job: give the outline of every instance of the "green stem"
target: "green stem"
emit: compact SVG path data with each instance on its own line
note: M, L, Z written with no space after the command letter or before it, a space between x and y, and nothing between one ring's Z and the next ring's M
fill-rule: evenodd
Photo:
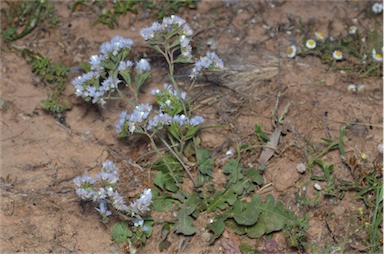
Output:
M196 182L193 177L193 176L190 171L188 166L186 165L185 164L180 157L169 145L163 138L159 136L159 138L167 148L172 154L179 162L187 173L196 187L197 183Z
M152 148L155 150L159 157L160 158L162 158L162 155L156 145L153 139L152 135L146 132L141 132L144 134L148 137L151 143ZM178 182L176 177L173 172L171 167L166 159L163 160L163 161L168 169L171 176L176 184L177 185L179 185L179 182Z
M130 106L132 108L133 108L136 106L133 104L132 103L127 96L122 93L119 89L116 89L120 97L126 101ZM131 88L130 85L129 87ZM137 102L137 97L136 100Z

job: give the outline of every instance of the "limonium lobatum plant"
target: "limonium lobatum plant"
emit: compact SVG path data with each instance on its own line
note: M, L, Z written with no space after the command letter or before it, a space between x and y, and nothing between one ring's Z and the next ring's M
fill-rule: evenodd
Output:
M196 184L188 168L183 162L181 154L184 150L187 143L195 137L201 128L200 126L204 121L203 116L193 116L193 108L186 93L181 91L174 75L175 64L180 63L193 63L191 42L193 33L190 27L185 20L177 16L171 16L163 19L162 23L154 22L152 25L141 30L140 33L145 41L164 57L168 65L169 80L171 84L165 83L162 90L158 89L153 90L152 93L156 98L156 105L142 104L137 105L131 113L123 111L116 125L116 131L120 137L126 137L135 133L146 135L149 139L154 150L160 154L153 137L157 137L175 158L176 158L186 171L194 183ZM200 58L195 64L191 72L192 86L201 72L206 70L224 69L223 61L213 52L208 52L206 56ZM162 137L164 128L167 132L165 138Z
M151 68L149 62L143 59L135 63L128 59L133 42L129 39L116 36L109 42L103 43L100 48L100 54L91 56L89 63L90 67L88 72L74 79L72 83L76 90L76 95L87 101L95 104L104 105L108 99L126 99L130 107L121 113L115 126L118 137L123 138L138 134L145 135L162 163L168 168L168 172L175 184L180 183L180 177L172 172L173 168L167 158L171 157L175 159L172 163L176 162L182 167L197 187L197 183L191 173L183 155L184 151L188 144L199 144L195 139L205 118L193 114L193 106L189 97L185 91L181 91L174 75L175 64L193 64L190 75L191 81L191 88L201 73L205 71L223 70L224 66L223 61L213 52L208 52L194 63L191 44L193 32L185 20L177 16L163 18L162 23L155 22L150 26L142 29L140 33L145 41L163 56L168 66L168 78L161 89L153 89L152 94L157 99L154 105L139 102L139 91L151 73ZM97 210L101 215L103 222L107 222L111 213L110 206L127 216L131 217L135 234L134 236L127 235L134 243L138 238L142 244L151 235L153 222L150 217L142 216L149 212L152 196L151 190L147 188L139 198L128 205L117 191L118 171L111 160L103 163L103 171L94 178L87 175L75 178L74 182L77 188L76 193L84 200L98 202ZM125 85L130 89L134 98L134 102L123 94L121 90ZM118 232L127 232L126 224L121 224L116 227ZM165 157L158 147L159 140L161 146L166 148L167 153ZM112 97L116 91L119 97ZM116 242L121 234L117 232ZM124 228L119 231L119 227Z

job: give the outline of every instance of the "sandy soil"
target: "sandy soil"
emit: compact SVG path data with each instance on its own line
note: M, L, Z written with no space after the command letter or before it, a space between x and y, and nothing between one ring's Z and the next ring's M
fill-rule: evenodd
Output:
M358 123L347 129L345 146L348 157L365 151L370 162L376 161L382 166L382 156L376 146L382 142L383 100L382 80L375 78L360 78L354 73L332 72L315 57L287 59L284 51L293 42L300 43L303 35L298 32L301 23L310 33L327 30L328 24L332 25L334 34L345 33L347 23L357 16L362 27L371 28L373 22L360 13L369 5L363 1L305 2L298 1L276 2L274 8L265 1L226 1L202 1L196 10L186 10L179 14L189 22L193 30L198 32L194 43L201 46L202 53L207 49L215 50L222 57L229 71L243 66L247 71L259 71L251 80L242 78L241 73L231 73L220 85L201 81L195 92L197 102L202 104L200 111L207 119L207 125L228 125L227 129L211 130L202 133L202 145L217 151L217 159L231 146L257 139L254 133L254 124L260 124L268 134L273 132L271 113L274 109L280 92L278 112L282 112L286 104L290 105L277 153L268 163L265 174L265 182L274 184L271 193L299 215L304 215L296 206L295 194L301 195L308 182L308 197L316 197L313 181L309 181L309 173L298 174L295 165L308 160L306 139L319 145L322 137L337 139L341 127L346 123ZM91 207L81 205L76 195L72 179L84 172L97 173L103 160L110 159L116 163L124 180L124 194L131 198L147 187L155 187L148 179L149 171L141 171L128 163L129 158L136 159L140 151L145 151L146 145L137 141L119 141L113 127L123 106L112 102L101 112L76 98L72 86L68 85L65 95L74 105L65 115L65 125L43 110L41 104L49 91L31 72L31 68L19 54L2 45L1 62L1 85L0 98L5 102L0 106L1 122L1 209L0 213L1 253L78 253L121 253L125 250L111 240L111 229L115 218L106 226L102 224L96 211ZM153 55L137 32L154 21L143 14L129 14L119 19L119 27L113 31L102 25L93 25L96 13L80 11L71 14L68 3L56 2L56 6L61 22L59 28L48 33L37 30L13 44L19 47L27 47L73 68L97 52L100 44L117 35L131 38L137 47L136 58L144 54ZM346 252L366 251L362 237L353 233L354 224L350 220L363 203L355 198L355 193L348 191L342 200L320 198L318 206L305 211L309 217L308 241L319 248L326 245L339 246L347 237ZM230 253L243 239L229 232L225 233L213 246L209 246L201 233L187 240L183 253ZM335 165L334 173L339 179L353 181L354 177L341 160L337 151L328 153L326 161ZM139 253L157 253L161 226L156 226L153 236ZM280 232L271 237L278 245L276 252L291 252ZM346 89L350 83L366 85L364 92L352 93ZM176 253L179 247L177 242L186 240L172 235L169 253ZM164 76L159 75L152 78L145 91L162 84ZM244 159L245 164L257 165L259 150ZM259 251L265 250L268 241L263 238L258 241ZM202 228L206 223L202 217L195 223ZM382 25L382 16L378 15L377 20ZM72 78L80 73L73 72Z

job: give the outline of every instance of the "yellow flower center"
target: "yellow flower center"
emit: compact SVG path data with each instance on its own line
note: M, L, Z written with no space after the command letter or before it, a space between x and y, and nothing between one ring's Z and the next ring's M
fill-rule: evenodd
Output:
M287 50L288 55L289 54L292 54L293 52L293 48L291 47L290 46Z
M320 32L319 32L316 34L320 37L323 37L323 34Z
M382 55L378 53L376 53L375 56L377 59L381 59L382 57Z
M314 46L315 44L316 43L312 40L311 40L308 42L310 46Z
M335 54L336 57L341 57L341 52L340 51L336 51Z

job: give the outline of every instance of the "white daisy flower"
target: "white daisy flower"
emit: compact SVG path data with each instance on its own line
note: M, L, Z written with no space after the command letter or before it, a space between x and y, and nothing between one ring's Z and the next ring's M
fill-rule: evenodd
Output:
M378 62L382 62L383 60L383 58L381 54L376 52L376 51L374 48L372 51L372 56L374 60Z
M349 34L352 34L350 35L356 34L357 30L357 26L353 25L354 26L350 26L349 29Z
M357 87L357 92L361 92L365 90L366 88L367 87L363 84L359 84Z
M356 92L357 90L357 88L355 84L349 84L347 88L348 91L351 92Z
M312 49L316 48L316 42L312 39L310 39L306 41L306 46L308 49Z
M324 35L320 32L315 32L315 36L317 40L324 41Z
M296 56L297 48L295 45L291 45L291 46L287 48L287 57L290 58L294 58Z
M373 3L372 10L375 14L378 14L382 12L383 10L383 3L375 3L374 5Z
M342 52L338 50L335 50L333 53L333 58L337 60L342 60L343 58Z

